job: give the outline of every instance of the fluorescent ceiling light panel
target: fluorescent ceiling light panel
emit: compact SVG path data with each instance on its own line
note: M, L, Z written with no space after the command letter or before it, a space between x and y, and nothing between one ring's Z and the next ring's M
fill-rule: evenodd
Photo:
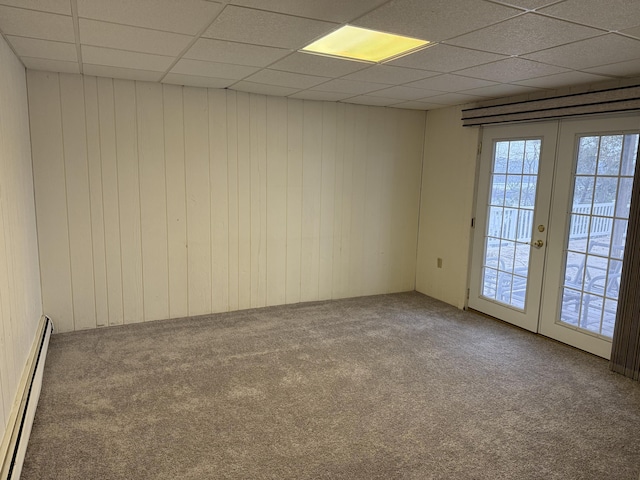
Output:
M428 41L371 30L363 28L347 25L313 42L300 51L354 60L378 63L393 58L421 49L429 45Z

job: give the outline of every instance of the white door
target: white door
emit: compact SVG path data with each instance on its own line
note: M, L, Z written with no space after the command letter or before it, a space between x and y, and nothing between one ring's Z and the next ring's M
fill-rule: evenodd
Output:
M609 359L614 327L634 172L638 145L639 117L634 117L565 121L561 123L550 228L544 291L540 321L540 333Z
M557 123L539 123L535 124L492 127L485 128L483 135L475 220L475 227L470 285L468 305L472 308L534 332L538 331L538 323L546 244L547 228L557 134Z
M603 357L609 358L614 327L640 126L640 118L636 115L485 128L479 176L469 300L469 307L534 332L540 333Z

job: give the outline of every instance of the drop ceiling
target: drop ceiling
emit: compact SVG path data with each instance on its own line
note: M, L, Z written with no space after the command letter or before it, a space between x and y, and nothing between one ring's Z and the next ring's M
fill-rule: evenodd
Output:
M443 106L630 77L640 77L640 1L636 0L267 0L0 0L0 31L27 68L194 86L219 88L304 99L323 100L427 110ZM306 44L346 24L355 25L429 40L436 44L418 52L376 65L297 52Z

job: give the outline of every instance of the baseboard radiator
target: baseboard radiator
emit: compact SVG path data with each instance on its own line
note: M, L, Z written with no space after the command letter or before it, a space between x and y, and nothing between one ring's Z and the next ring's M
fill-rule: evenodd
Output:
M53 325L49 317L43 316L40 321L35 339L25 366L5 435L0 451L1 468L0 473L0 480L19 480L30 434L41 389L45 361L50 337L53 331Z

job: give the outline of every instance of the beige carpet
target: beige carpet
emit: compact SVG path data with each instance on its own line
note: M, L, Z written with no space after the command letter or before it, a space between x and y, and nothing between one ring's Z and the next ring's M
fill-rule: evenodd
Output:
M56 335L51 340L42 392L23 472L23 479L595 479L638 480L640 469L640 384L610 372L606 361L490 319L458 310L415 292L273 308Z

